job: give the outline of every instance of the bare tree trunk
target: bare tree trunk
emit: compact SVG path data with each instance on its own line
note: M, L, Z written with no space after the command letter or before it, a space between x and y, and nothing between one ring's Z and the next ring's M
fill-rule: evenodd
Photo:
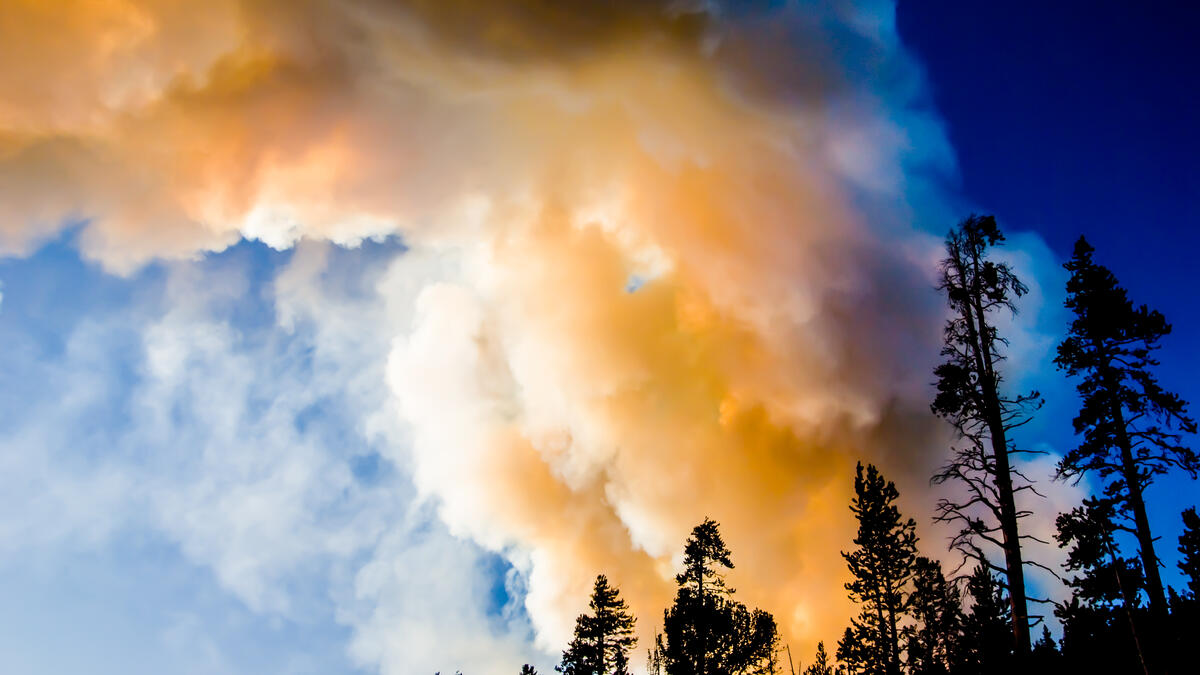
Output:
M1145 574L1152 613L1158 618L1165 617L1167 613L1167 606L1157 557L1154 551L1153 541L1136 464L1134 460L1131 441L1126 430L1122 412L1118 406L1113 407L1121 453L1123 474L1129 494L1129 504L1134 516L1136 535L1139 543L1140 555Z
M888 639L886 628L886 624L884 620L884 610L882 597L877 597L876 604L876 609L878 625L878 635L884 639ZM890 658L891 651L890 646L878 645L876 646L885 649L888 661L886 671L891 673ZM877 589L878 596L882 596L882 593Z
M1118 589L1124 601L1124 609L1130 626L1130 630L1143 674L1150 675L1150 670L1147 664L1143 647L1138 632L1135 619L1132 610L1135 598L1135 592L1125 587L1118 569L1116 555L1110 543L1106 545Z
M1153 670L1165 673L1166 659L1159 648L1168 626L1168 608L1163 588L1158 561L1153 544L1153 540L1136 463L1133 456L1132 444L1125 426L1122 410L1118 404L1113 404L1113 413L1121 455L1123 476L1127 487L1129 506L1133 513L1136 537L1139 544L1139 554L1143 568L1153 624L1151 650Z
M1024 661L1031 650L1023 563L1006 433L1001 412L992 354L983 335L988 334L982 307L976 306L974 318L968 310L966 318L973 340L987 414L987 422L995 465L994 479L998 494L1002 535L1014 641L1014 649L1019 661Z
M998 433L993 431L992 443L996 467L995 480L1000 502L1001 520L1009 597L1011 609L1015 651L1020 659L1030 653L1030 638L1023 564L1009 460L1004 430L1000 429Z
M892 675L900 675L897 626L896 613L895 608L890 605L893 604L889 601L888 613L889 617L889 663L888 672Z

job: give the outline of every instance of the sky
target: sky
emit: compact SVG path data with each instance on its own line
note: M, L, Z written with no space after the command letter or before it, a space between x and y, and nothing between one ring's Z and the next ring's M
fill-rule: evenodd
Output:
M1138 301L1162 310L1175 325L1161 352L1164 385L1200 401L1197 304L1190 272L1200 180L1194 34L1200 12L1175 2L1139 10L1125 3L1037 4L838 2L580 2L568 12L534 0L479 5L469 2L106 2L0 4L0 360L0 646L9 673L513 673L526 661L550 671L597 572L606 572L633 604L643 640L669 599L685 533L707 515L719 520L738 566L731 581L745 601L772 611L797 653L837 637L851 612L841 587L853 526L847 507L855 461L873 461L901 486L903 508L920 522L923 551L954 563L929 515L939 493L927 484L951 439L927 409L944 308L933 287L941 235L968 212L994 213L1010 238L1002 254L1032 288L1007 330L1011 387L1040 389L1049 402L1018 441L1049 453L1026 467L1046 487L1028 527L1043 536L1090 488L1049 481L1054 456L1072 447L1073 390L1050 363L1065 326L1062 262L1083 233ZM1147 500L1171 584L1179 511L1196 502L1196 482L1177 476L1156 483ZM1038 591L1061 598L1058 582L1034 575ZM1058 551L1030 552L1051 565Z
M1193 319L1200 311L1190 254L1200 243L1200 161L1200 131L1194 121L1200 114L1200 76L1196 68L1198 57L1187 36L1200 24L1200 8L1191 3L1156 3L1149 9L1121 2L1089 3L1083 12L1078 3L916 3L900 2L897 13L899 35L925 67L934 104L942 116L958 162L957 187L980 211L994 213L1009 229L1035 232L1061 261L1069 257L1079 235L1096 247L1096 260L1112 269L1134 300L1162 311L1174 327L1160 350L1163 383L1189 401L1200 400L1200 386L1192 374L1200 372L1200 323ZM1180 477L1155 487L1156 524L1170 550L1182 526L1177 513L1195 503L1198 485ZM1060 448L1071 444L1071 426L1049 419L1039 432ZM1071 416L1075 399L1057 395L1042 418Z

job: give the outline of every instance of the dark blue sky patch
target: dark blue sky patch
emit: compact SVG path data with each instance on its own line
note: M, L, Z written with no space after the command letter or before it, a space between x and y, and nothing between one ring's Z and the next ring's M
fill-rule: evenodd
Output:
M1160 350L1162 384L1200 408L1200 303L1193 259L1200 248L1200 94L1200 63L1195 40L1200 31L1200 3L1057 2L973 3L900 1L896 19L901 38L925 67L936 108L945 121L961 172L961 190L973 210L995 214L1008 232L1031 230L1043 237L1060 261L1069 257L1075 240L1084 234L1096 249L1096 260L1112 269L1135 301L1161 310L1176 328ZM1071 420L1078 408L1072 387L1047 359L1038 375L1054 389L1036 423L1021 432L1030 444L1039 439L1064 452L1075 444ZM1163 537L1160 554L1173 561L1180 511L1195 502L1197 483L1178 473L1158 480L1148 493L1155 531ZM1165 581L1178 585L1178 572L1171 563L1165 570ZM1060 302L1064 289L1047 287L1049 301ZM1066 329L1065 322L1057 328L1057 339Z

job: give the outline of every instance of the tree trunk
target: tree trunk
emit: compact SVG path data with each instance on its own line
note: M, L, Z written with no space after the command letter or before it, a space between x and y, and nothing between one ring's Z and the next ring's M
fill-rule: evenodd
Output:
M993 451L996 463L996 484L1000 500L1001 520L1007 576L1007 581L1011 608L1015 650L1020 660L1030 653L1030 639L1023 565L1010 467L1005 434L1002 428L998 433L992 432Z
M1113 413L1121 455L1123 476L1127 487L1129 508L1133 511L1136 537L1139 543L1139 553L1143 568L1154 626L1155 643L1162 643L1158 638L1168 626L1168 609L1149 523L1131 443L1119 404L1113 404ZM1155 648L1156 656L1160 656ZM1154 661L1164 661L1160 658Z
M1131 634L1141 667L1144 675L1150 675L1150 670L1147 664L1143 647L1138 632L1132 609L1136 600L1136 590L1128 589L1122 581L1119 571L1117 557L1110 542L1106 542L1106 547L1113 570L1116 583L1124 601L1124 610L1130 626Z
M978 328L969 311L966 318L975 343L977 363L984 399L990 438L995 462L995 482L1000 503L1001 522L1014 641L1014 650L1020 663L1024 661L1031 651L1023 565L1010 463L1007 451L1007 440L1000 407L998 389L994 373L993 355L983 337L987 331L982 308L977 306L975 312L978 318Z
M887 642L888 638L884 616L884 605L881 591L877 587L876 608L877 620L878 621L876 638L881 642ZM890 673L890 648L885 644L878 644L877 642L876 647L879 656L885 657L888 661L884 671Z
M700 610L699 614L702 622L700 628L701 642L699 670L698 675L707 675L707 653L709 633L709 628L703 622L707 616L705 609L703 574L703 560L697 564L697 576L698 598Z
M889 614L889 641L888 645L889 653L889 662L888 671L890 675L900 675L898 647L898 642L896 612L889 600L888 616Z

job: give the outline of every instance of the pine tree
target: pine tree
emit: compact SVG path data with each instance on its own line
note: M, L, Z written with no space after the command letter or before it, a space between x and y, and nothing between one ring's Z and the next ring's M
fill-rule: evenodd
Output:
M664 614L663 643L659 645L662 667L668 675L751 675L772 672L777 657L778 635L774 619L769 613L757 609L752 611L733 599L734 589L727 586L721 569L733 569L730 552L720 535L717 523L708 518L694 529L685 546L684 570L675 577L678 587L674 603Z
M1178 565L1180 569L1188 579L1188 588L1192 600L1200 602L1200 518L1195 507L1191 507L1182 513L1182 517L1185 528L1179 539L1178 550L1182 557Z
M866 652L861 655L850 649L843 651L839 644L839 659L868 673L895 675L900 672L899 623L908 607L905 588L912 576L916 550L915 521L903 519L894 503L899 496L893 482L885 480L874 465L864 466L859 462L855 480L855 494L850 507L858 521L858 532L854 542L858 547L855 551L842 553L853 579L844 585L852 600L862 606L859 617L852 620L853 637Z
M1162 388L1150 369L1158 364L1152 355L1171 328L1162 314L1143 305L1135 307L1111 271L1093 261L1093 248L1081 237L1075 246L1073 257L1063 266L1070 272L1065 305L1075 313L1068 336L1059 346L1055 363L1070 376L1082 376L1077 388L1083 403L1073 425L1082 438L1078 447L1068 452L1059 463L1060 476L1078 478L1092 471L1107 482L1106 494L1115 498L1119 516L1133 523L1152 613L1158 626L1166 627L1168 609L1143 494L1156 476L1178 468L1195 478L1200 468L1200 456L1180 443L1180 431L1194 432L1197 426L1187 414L1185 401Z
M624 651L618 651L615 655L612 671L613 675L630 675L630 672L628 668L628 658Z
M999 675L1013 672L1014 649L1009 626L1011 619L1010 611L1011 605L1004 596L1004 590L987 566L978 565L967 581L967 592L970 603L970 609L964 620L965 647L963 655L961 672L982 675Z
M582 614L577 618L574 638L563 653L561 664L555 670L566 675L622 675L627 667L628 653L636 643L634 632L635 619L629 612L625 600L620 597L618 589L610 585L605 575L597 575L589 604L592 614Z
M1183 532L1180 536L1180 549L1181 559L1178 565L1188 581L1188 591L1183 593L1182 597L1172 589L1170 594L1172 633L1174 640L1174 668L1171 673L1187 673L1188 668L1195 668L1195 636L1200 634L1200 515L1196 515L1196 509L1193 507L1183 511Z
M935 369L938 390L931 409L950 422L961 437L951 460L934 477L934 483L954 482L962 484L970 493L963 500L943 499L938 502L937 521L958 523L962 527L950 544L965 555L1004 574L1009 595L1014 649L1022 657L1030 652L1030 642L1022 542L1030 537L1019 534L1018 520L1027 514L1016 510L1015 493L1033 488L1012 465L1011 456L1019 452L1010 436L1013 429L1025 423L1042 402L1038 392L1009 397L1002 390L1003 379L999 367L1004 358L1001 348L1007 343L996 328L992 315L1005 310L1016 313L1014 300L1028 291L1007 264L989 259L989 250L1005 241L993 217L970 216L950 232L945 241L948 256L942 261L939 289L944 292L953 314L945 326L944 363ZM996 546L1004 553L1005 565L997 568L988 561L980 541Z
M916 624L906 630L906 650L909 673L913 675L945 675L951 672L959 656L963 631L960 593L945 577L940 564L936 561L918 556L914 565L913 589L910 598L910 612Z
M1088 499L1079 507L1058 516L1056 538L1060 546L1067 549L1066 571L1081 573L1065 581L1073 592L1070 602L1058 606L1054 611L1064 628L1063 652L1071 662L1086 668L1112 668L1118 666L1128 672L1148 672L1148 659L1143 644L1144 613L1139 601L1139 593L1144 589L1145 583L1138 561L1118 556L1114 532L1123 528L1114 522L1114 502L1110 499Z
M878 656L873 644L868 643L867 639L866 630L862 625L852 621L852 626L845 629L842 637L838 642L836 656L839 662L843 663L850 674L854 675L877 672L872 665Z
M1084 500L1083 506L1059 515L1056 521L1057 532L1056 539L1061 548L1068 549L1065 568L1068 572L1082 572L1083 575L1065 580L1080 600L1088 606L1109 608L1134 607L1138 604L1137 596L1146 584L1137 562L1119 556L1115 536L1117 530L1129 531L1114 521L1115 506L1112 499L1093 498Z
M1183 511L1182 516L1185 529L1179 538L1178 550L1181 556L1178 566L1187 579L1188 591L1181 595L1170 589L1171 620L1173 625L1174 668L1172 672L1178 673L1187 672L1188 667L1194 668L1195 637L1200 634L1200 518L1197 514L1196 507Z
M656 632L653 648L647 650L647 671L648 675L663 675L666 671L666 659L663 635L661 632Z
M1063 663L1060 653L1048 627L1043 626L1043 631L1039 640L1033 645L1031 654L1032 674L1037 675L1052 675L1061 672Z
M833 675L835 671L829 662L829 658L824 646L823 642L818 642L817 649L814 658L814 662L805 669L803 675Z

